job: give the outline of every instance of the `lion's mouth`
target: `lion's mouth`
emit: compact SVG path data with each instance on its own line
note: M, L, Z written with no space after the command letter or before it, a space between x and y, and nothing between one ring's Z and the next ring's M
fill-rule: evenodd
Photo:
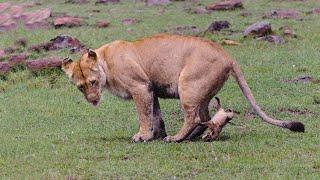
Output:
M99 104L99 100L94 100L92 101L91 102L91 103L93 106L97 106Z

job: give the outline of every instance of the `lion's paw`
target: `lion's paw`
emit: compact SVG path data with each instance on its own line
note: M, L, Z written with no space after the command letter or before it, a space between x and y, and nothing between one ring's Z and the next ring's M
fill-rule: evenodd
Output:
M175 136L167 136L162 140L168 143L171 142L180 142L183 140L179 138L178 138Z
M143 134L139 132L133 136L132 139L133 142L145 142L149 141L153 139L153 135L151 133L147 134Z

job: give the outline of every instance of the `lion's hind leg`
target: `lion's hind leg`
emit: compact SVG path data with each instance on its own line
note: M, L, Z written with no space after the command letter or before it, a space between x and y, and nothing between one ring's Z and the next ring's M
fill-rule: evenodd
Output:
M210 120L209 110L208 108L210 101L211 98L207 98L203 103L202 102L199 111L200 109L200 118L201 122L206 122ZM206 126L201 125L197 125L197 126L192 132L186 139L188 140L192 140L197 138L202 135L207 128Z
M159 101L157 97L154 97L153 108L153 130L154 138L157 139L162 139L167 136L165 128L165 125L162 116L161 112L160 107Z

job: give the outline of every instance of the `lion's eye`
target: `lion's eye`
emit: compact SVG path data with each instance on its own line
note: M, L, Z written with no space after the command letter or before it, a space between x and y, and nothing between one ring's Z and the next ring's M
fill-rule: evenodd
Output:
M84 85L79 85L78 88L81 92L84 92Z
M97 82L96 80L91 80L93 81L90 81L91 86L96 86Z

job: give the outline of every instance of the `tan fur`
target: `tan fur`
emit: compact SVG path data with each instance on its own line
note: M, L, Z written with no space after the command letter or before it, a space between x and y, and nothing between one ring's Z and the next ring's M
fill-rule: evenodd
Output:
M285 127L286 122L270 119L263 112L256 104L239 68L235 61L218 45L210 41L196 37L161 34L132 42L122 41L114 41L88 53L84 54L80 60L73 62L67 61L63 62L62 68L77 86L81 88L88 102L97 105L100 99L102 89L106 88L113 94L122 98L134 100L139 117L139 122L140 126L139 131L132 139L137 142L151 140L157 138L163 138L166 134L160 110L158 98L179 98L181 103L184 114L184 124L180 131L174 136L166 136L165 141L172 142L170 141L178 142L201 134L205 129L197 124L209 120L208 105L211 99L222 87L224 83L231 73L236 78L245 96L253 107L264 120L270 123L281 127ZM92 81L98 82L92 87Z
M221 106L219 98L216 97L217 103L217 104L215 107L217 111L215 115L212 117L210 121L205 122L201 122L200 124L205 126L209 129L207 131L202 137L205 141L209 141L216 140L221 132L224 126L233 118L234 114L232 111L225 111Z

